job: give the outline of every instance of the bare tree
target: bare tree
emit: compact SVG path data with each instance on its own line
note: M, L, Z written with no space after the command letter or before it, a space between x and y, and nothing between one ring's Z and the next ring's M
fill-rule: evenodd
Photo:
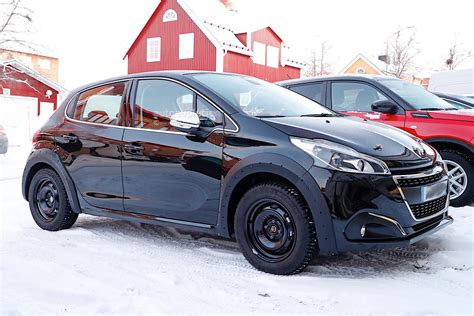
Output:
M310 77L325 75L329 74L331 71L331 64L328 59L328 54L332 47L326 43L328 42L323 41L318 48L314 48L310 50L309 56L307 62L308 66L304 72L305 76Z
M20 49L22 48L31 51L35 51L35 45L27 39L32 21L31 15L32 11L21 4L21 0L13 0L0 2L0 54L5 50L9 48ZM0 81L13 81L26 84L34 89L34 88L27 80L19 79L18 74L22 74L21 71L8 65L2 65L0 68Z
M408 71L413 67L413 63L414 59L420 52L415 39L416 31L406 36L404 35L403 28L395 33L391 42L387 41L388 54L389 58L390 65L389 72L398 78L400 78Z
M445 65L448 70L453 70L463 63L465 61L468 59L473 57L472 52L464 52L462 49L461 45L458 41L456 37L452 45L449 49L449 52L448 57L445 62Z
M34 44L26 39L28 33L30 33L30 28L32 21L31 15L32 11L21 4L21 0L10 0L8 1L0 2L0 51L12 46L26 48L24 49L34 50Z

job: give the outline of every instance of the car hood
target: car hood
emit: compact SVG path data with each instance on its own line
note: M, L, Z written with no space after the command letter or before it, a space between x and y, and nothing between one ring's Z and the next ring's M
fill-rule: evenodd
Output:
M464 121L474 122L474 109L460 109L462 110L440 111L417 111L415 112L420 112L427 113L433 118L438 119Z
M353 117L343 116L345 117L299 117L269 118L261 119L267 124L291 136L310 139L324 139L348 146L360 152L380 159L386 162L390 169L418 167L421 165L432 164L431 158L418 156L415 151L421 148L418 142L409 134L396 128L390 126Z

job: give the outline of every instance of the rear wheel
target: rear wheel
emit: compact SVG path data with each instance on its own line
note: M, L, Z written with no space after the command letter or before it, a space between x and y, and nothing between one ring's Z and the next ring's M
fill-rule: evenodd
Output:
M30 184L28 197L31 214L37 225L43 229L51 231L56 231L69 228L74 224L77 219L78 215L72 211L67 196L65 188L59 176L52 169L42 169L36 173L32 179Z
M298 273L306 267L317 251L316 233L310 210L298 192L292 188L279 183L264 183L251 188L242 198L238 205L235 220L235 228L237 240L242 251L247 260L256 268L265 272L284 275Z
M447 167L450 180L450 203L452 206L459 207L468 205L473 201L474 191L474 169L473 164L465 154L459 151L453 150L441 150L440 153Z

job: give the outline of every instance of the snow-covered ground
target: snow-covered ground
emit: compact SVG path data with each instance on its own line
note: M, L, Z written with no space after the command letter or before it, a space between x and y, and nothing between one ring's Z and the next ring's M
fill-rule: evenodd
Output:
M326 257L318 257L304 273L289 277L274 276L257 271L248 264L233 242L180 233L174 230L110 219L81 216L72 229L55 233L43 231L36 226L29 213L28 205L22 198L20 188L22 171L28 148L11 148L5 157L0 156L0 315L85 314L178 313L275 313L338 314L343 313L404 314L433 313L442 314L473 314L474 206L450 210L455 220L454 224L408 249L366 253L350 253Z

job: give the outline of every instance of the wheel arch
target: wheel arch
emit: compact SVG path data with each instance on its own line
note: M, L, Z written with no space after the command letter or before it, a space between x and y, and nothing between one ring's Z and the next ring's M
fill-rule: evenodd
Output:
M217 228L218 234L227 237L231 237L234 232L234 218L237 205L242 195L251 187L258 183L272 181L282 181L291 186L299 192L311 210L316 229L317 238L321 253L337 251L331 216L326 202L316 182L303 166L291 159L281 155L275 154L258 154L248 159L243 160L236 164L228 173L224 179L222 185L220 209Z
M471 157L474 153L474 147L471 145L463 141L455 139L447 138L432 138L430 139L426 139L425 141L439 151L440 150L447 149L456 150L460 151L464 153L469 157ZM472 158L470 162L474 162Z
M69 174L60 159L58 155L49 149L38 149L31 153L24 170L22 181L22 192L24 199L28 201L28 194L32 178L39 170L47 168L51 169L57 173L65 187L72 210L76 213L81 213L81 209L78 198L75 186Z

